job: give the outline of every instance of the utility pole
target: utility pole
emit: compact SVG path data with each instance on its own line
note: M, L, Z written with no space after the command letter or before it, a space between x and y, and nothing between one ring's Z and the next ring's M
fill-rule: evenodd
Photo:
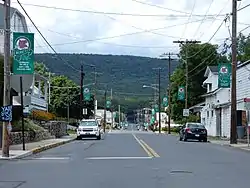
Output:
M112 131L114 121L113 118L113 111L112 104L113 106L112 99L113 99L112 88L111 89L111 97L110 95L111 101L111 108L110 106L111 110L110 108L111 112L111 129Z
M5 12L4 19L4 87L3 106L11 105L10 104L10 89L11 91L10 82L10 71L11 73L10 66L10 0L4 0L4 8ZM5 157L9 157L9 142L8 123L10 122L3 122L3 127L2 150L2 156Z
M237 126L236 128L237 122L237 116L236 91L236 75L237 57L237 0L232 0L232 48L232 77L231 96L231 120L230 139L230 144L237 144Z
M106 108L107 95L107 91L105 88L104 101L104 134L106 130L106 114L107 106Z
M158 70L158 109L159 117L158 115L159 121L159 133L161 133L161 89L160 91L161 83L161 69L160 67L158 68L152 68Z
M201 41L191 40L179 41L179 40L177 41L173 41L173 43L179 43L183 48L183 45L185 45L184 48L185 52L185 56L186 70L185 76L186 78L185 93L185 109L188 109L188 49L187 44L196 44L201 43Z
M81 69L80 78L81 78L80 83L80 117L82 120L83 112L83 85L84 75L85 75L83 71L83 65L81 65Z
M120 109L120 105L118 105L118 111L119 117L118 115L119 121L118 119L119 123L119 127L121 122Z
M70 124L70 109L69 96L69 88L67 88L67 96L68 94L67 101L67 117L68 125L71 125ZM66 133L68 133L68 132L67 129L68 131L68 126L66 128Z
M49 92L48 96L49 94L48 99L48 104L50 104L51 98L50 99L51 91L51 73L49 71L49 85L48 83L49 87L48 90L49 90L48 94Z

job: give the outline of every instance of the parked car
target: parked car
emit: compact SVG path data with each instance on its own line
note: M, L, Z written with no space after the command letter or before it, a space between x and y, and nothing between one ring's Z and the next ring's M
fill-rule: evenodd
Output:
M207 131L204 125L200 123L196 123L188 122L190 123L186 123L181 129L179 133L179 140L182 141L187 141L189 139L197 140L201 142L201 141L206 142L207 142Z

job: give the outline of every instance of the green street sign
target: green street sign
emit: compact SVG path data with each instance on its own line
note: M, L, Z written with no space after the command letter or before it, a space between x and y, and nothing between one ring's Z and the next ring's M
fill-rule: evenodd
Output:
M178 89L178 100L182 101L185 100L185 93L184 86L179 86Z
M91 97L91 94L89 89L88 88L84 88L83 93L84 97L84 101L90 101Z
M109 101L106 101L106 108L110 108L111 106L111 101L107 100Z
M166 95L163 99L163 104L162 102L163 106L163 107L167 107L168 105L168 97Z
M230 84L231 80L230 82L231 74L231 65L228 63L222 63L218 65L218 73L219 71L218 78L218 87L221 88L230 88Z
M34 72L34 33L22 33L14 32L13 35L13 60L14 58L13 67L13 74L33 74Z

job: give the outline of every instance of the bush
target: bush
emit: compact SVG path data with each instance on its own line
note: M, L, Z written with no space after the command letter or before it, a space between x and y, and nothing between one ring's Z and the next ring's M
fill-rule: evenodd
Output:
M28 119L25 118L24 121L24 130L27 131L40 131L44 130L43 128L37 125L32 121ZM12 123L12 132L18 132L22 131L22 125L21 121L15 121L13 122Z
M56 116L53 114L45 111L39 110L35 110L33 111L32 112L32 119L38 120L41 121L49 121L55 119Z
M179 133L180 129L180 127L171 127L170 130L170 132ZM166 131L167 132L168 131L168 127L164 127L163 126L162 131Z

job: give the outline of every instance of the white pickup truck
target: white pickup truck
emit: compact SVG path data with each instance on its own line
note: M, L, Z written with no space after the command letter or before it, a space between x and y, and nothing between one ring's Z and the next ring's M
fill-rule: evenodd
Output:
M77 140L79 140L83 138L95 137L98 140L102 139L101 138L101 131L98 121L95 119L84 119L79 122L79 125L76 131L77 131Z

